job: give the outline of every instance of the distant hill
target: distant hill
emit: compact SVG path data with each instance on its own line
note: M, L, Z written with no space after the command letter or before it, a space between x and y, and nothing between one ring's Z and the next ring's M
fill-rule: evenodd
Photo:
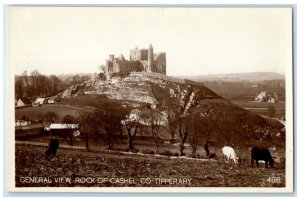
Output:
M204 81L229 81L234 82L247 81L254 82L259 81L270 80L285 79L285 76L282 74L277 73L273 72L253 72L249 73L242 73L222 74L212 74L204 75L184 76L177 76L175 77L189 79L191 80L203 82Z

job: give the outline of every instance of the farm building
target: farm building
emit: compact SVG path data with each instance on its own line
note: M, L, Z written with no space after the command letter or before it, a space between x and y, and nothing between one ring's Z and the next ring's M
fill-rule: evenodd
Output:
M16 120L15 125L16 127L23 126L27 126L31 124L31 121L21 120Z
M255 101L262 102L277 103L278 101L278 96L276 92L274 93L273 94L273 95L265 91L260 92L255 98Z
M51 135L62 136L68 136L69 134L73 134L73 136L77 136L80 135L79 127L78 124L67 124L53 123L52 125L51 123L49 127L45 127L45 130L50 132Z
M23 98L19 98L17 101L15 106L19 107L22 106L30 105L31 103L32 102L28 99L24 97Z
M54 104L55 103L54 99L48 99L48 104Z
M50 124L50 126L48 127L44 127L45 131L49 131L47 132L52 136L64 138L69 140L69 144L72 145L74 144L75 137L78 137L80 134L80 132L78 124L65 124L53 123L55 124Z
M46 98L37 98L35 101L36 104L40 104L40 105L48 103L48 99Z

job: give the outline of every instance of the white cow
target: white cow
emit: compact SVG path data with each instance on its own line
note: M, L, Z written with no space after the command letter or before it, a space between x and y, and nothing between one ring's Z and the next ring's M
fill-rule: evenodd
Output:
M233 160L233 161L236 165L238 162L238 157L237 157L233 148L228 146L224 146L222 149L223 154L224 154L226 164L227 163L231 161L229 160Z

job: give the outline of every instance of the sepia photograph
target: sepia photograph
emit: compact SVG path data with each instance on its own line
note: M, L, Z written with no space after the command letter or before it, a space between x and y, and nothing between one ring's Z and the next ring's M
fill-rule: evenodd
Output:
M8 81L7 96L7 184L9 191L16 192L163 192L293 192L294 184L293 168L294 164L293 97L293 7L218 7L126 6L20 6L8 5L7 10L7 49L8 60L7 77Z

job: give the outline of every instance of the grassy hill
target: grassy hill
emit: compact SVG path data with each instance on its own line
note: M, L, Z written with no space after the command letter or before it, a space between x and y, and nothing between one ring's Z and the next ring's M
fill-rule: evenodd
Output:
M250 132L254 136L257 132L277 134L280 128L274 128L268 124L265 120L254 113L240 107L223 98L202 84L197 82L186 79L180 79L156 73L135 72L125 77L113 77L111 81L91 80L87 81L79 85L74 85L62 93L58 94L55 98L60 99L60 104L80 105L98 107L107 102L114 102L128 108L143 108L147 106L154 105L159 111L167 113L171 109L176 110L177 113L183 115L189 114L195 111L203 118L214 119L221 124L229 124L223 121L231 117L234 121L229 123L240 125L240 132ZM229 133L231 129L229 125Z

